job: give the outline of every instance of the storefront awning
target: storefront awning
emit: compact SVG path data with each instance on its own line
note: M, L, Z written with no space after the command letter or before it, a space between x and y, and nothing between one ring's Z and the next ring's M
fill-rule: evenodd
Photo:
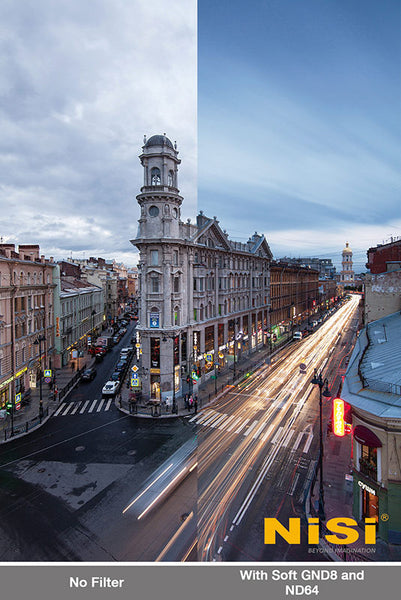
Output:
M379 438L371 431L366 427L361 425L357 425L354 430L354 438L360 443L364 445L369 447L376 448L382 447L382 444Z

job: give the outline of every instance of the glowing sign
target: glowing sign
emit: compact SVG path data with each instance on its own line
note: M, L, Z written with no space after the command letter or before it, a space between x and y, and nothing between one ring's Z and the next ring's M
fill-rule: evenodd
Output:
M341 437L345 435L344 409L344 401L340 398L335 398L333 402L333 431L335 435Z

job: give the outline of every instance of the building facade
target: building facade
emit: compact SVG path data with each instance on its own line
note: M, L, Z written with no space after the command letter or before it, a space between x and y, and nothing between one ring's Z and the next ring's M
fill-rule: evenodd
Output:
M183 199L179 194L177 177L179 161L177 147L166 136L156 135L145 141L140 159L144 170L144 184L137 198L141 210L137 238L131 241L139 249L140 319L137 329L142 349L142 392L145 398L160 400L181 394L183 378L191 377L194 382L210 377L219 368L238 359L241 352L252 352L266 343L270 301L270 276L269 267L272 255L264 236L255 233L246 243L231 241L221 228L216 217L208 218L201 211L193 225L189 219L185 224L180 218Z
M341 284L345 287L348 285L353 286L354 284L353 258L353 254L348 242L346 242L346 246L342 252L342 269L340 273L340 280Z
M39 245L19 245L17 252L13 244L0 244L0 409L10 403L17 411L19 402L28 393L30 388L36 386L39 375L46 368L52 368L54 359L54 294L53 271L56 265L51 260L45 260L44 255L40 256Z
M401 382L400 378L401 366L401 316L399 312L368 324L359 334L345 377L341 396L352 408L353 442L353 512L356 519L361 522L366 518L374 518L378 525L378 534L384 541L395 544L401 544Z
M271 283L270 294L271 299L270 318L270 324L271 334L277 338L282 334L301 323L310 316L312 316L319 309L319 272L313 269L300 266L296 264L288 264L281 262L272 262L270 269L270 279Z

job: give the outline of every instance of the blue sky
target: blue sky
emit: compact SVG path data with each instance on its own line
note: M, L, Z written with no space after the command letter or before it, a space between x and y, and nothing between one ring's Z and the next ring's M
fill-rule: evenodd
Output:
M400 1L338 0L251 0L246 3L235 0L199 0L198 33L199 70L198 113L199 159L198 206L208 215L216 215L231 237L244 240L256 230L266 235L275 256L313 256L330 257L337 263L346 240L354 252L355 268L362 270L366 261L366 249L393 236L401 236L400 128L401 124L401 5Z

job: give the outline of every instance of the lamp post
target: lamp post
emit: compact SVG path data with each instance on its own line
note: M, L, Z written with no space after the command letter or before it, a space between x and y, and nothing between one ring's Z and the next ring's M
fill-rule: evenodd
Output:
M313 379L312 377L311 384L319 386L319 403L320 425L320 430L319 439L320 443L319 462L320 477L319 500L319 517L321 520L325 520L324 502L323 473L323 433L322 410L322 400L323 396L327 398L332 397L328 388L328 378L323 379L322 373L315 369Z
M43 406L42 385L42 361L41 363L42 357L42 342L44 342L46 338L43 336L39 335L37 339L34 342L35 345L39 345L39 353L40 375L39 380L40 392L39 411L39 415L40 423L43 417Z

